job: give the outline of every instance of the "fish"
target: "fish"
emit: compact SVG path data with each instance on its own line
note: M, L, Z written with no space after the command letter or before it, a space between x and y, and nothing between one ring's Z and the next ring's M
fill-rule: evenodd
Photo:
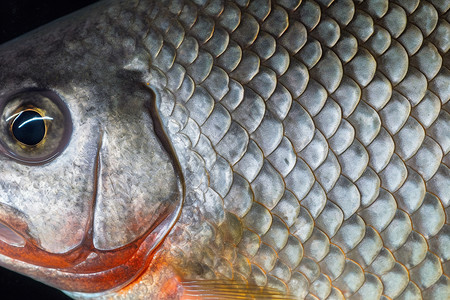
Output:
M450 197L450 139L449 4L445 1L251 0L222 1L210 0L109 0L100 2L0 46L0 265L56 288L75 299L448 299L450 292L450 229L448 220Z

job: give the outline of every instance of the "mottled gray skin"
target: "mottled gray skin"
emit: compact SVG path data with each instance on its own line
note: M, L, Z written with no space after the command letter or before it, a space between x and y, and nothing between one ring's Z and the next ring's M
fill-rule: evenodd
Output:
M180 209L180 183L184 188L184 203L178 220L154 256L143 276L123 291L91 295L78 293L75 286L70 295L76 298L133 299L160 298L207 294L224 299L220 292L202 285L203 280L218 280L236 288L228 293L229 299L244 293L237 281L267 287L294 298L327 299L446 299L450 292L449 266L450 146L449 4L444 1L288 1L164 1L105 1L84 12L0 47L0 98L19 89L32 87L47 88L60 94L72 113L74 133L65 151L56 159L42 166L25 166L4 157L1 166L8 179L1 179L1 202L20 211L43 250L57 253L69 250L82 240L95 193L94 246L108 250L128 244L148 230L159 204L169 203ZM176 155L168 153L157 136L145 104L153 99L160 123ZM0 255L1 264L38 278L34 267ZM101 161L101 172L95 177L96 160ZM177 176L174 166L180 164L183 176ZM42 271L58 278L59 270ZM44 177L47 183L36 184L36 179Z

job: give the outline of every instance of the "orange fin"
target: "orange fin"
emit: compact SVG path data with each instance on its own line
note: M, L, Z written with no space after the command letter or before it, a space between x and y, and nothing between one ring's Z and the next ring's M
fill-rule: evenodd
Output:
M193 280L191 281L185 281L181 282L182 290L182 295L181 299L186 300L196 299L200 300L227 299L278 299L276 300L296 299L292 296L284 294L278 290L272 288L259 286L230 280Z

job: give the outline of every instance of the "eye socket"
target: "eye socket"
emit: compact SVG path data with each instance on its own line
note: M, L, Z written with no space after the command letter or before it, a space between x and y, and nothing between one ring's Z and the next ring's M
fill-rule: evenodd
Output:
M0 102L0 143L4 154L23 163L32 164L38 164L47 162L55 157L62 152L69 142L72 130L72 122L68 108L62 100L56 93L46 90L32 90L18 93L11 96Z

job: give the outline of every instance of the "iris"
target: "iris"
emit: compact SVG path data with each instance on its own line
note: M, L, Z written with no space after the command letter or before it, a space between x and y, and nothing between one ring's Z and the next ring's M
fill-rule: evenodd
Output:
M41 164L52 160L62 152L69 142L72 131L72 124L70 112L62 99L55 92L48 90L35 90L29 90L21 91L6 98L0 98L0 143L1 153L24 164Z

